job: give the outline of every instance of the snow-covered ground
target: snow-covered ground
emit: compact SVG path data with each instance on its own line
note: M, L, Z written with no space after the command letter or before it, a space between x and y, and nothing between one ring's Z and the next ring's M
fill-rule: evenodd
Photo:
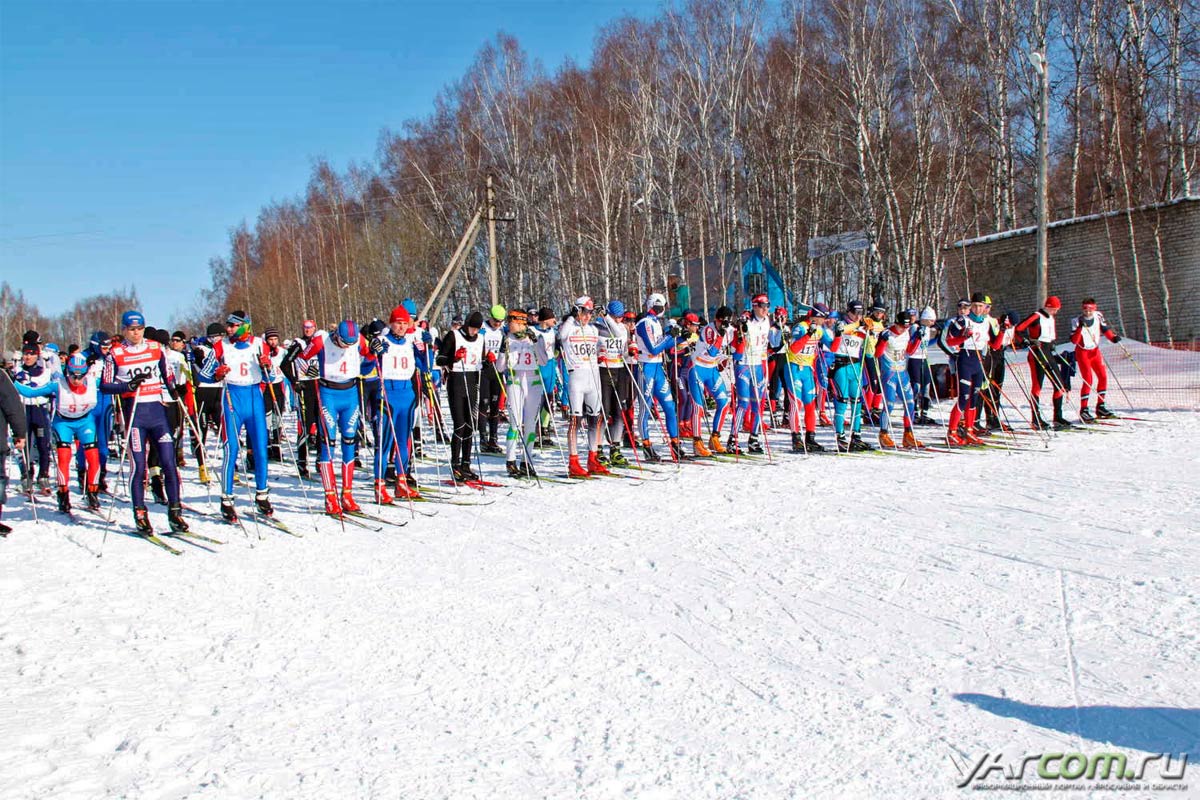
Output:
M98 520L64 523L43 500L37 525L19 500L4 515L17 529L0 547L0 797L756 798L957 797L966 772L987 752L1175 752L1200 762L1200 416L1154 411L1143 421L1053 436L1046 449L909 456L777 456L778 465L689 466L647 484L616 480L517 489L485 506L422 505L433 517L386 512L411 524L377 533L307 516L302 496L281 468L271 478L280 515L303 539L248 525L249 536L194 515L195 530L227 541L210 552L183 543L179 558L119 532L104 536ZM209 509L203 490L188 481L187 502ZM1199 765L1184 782L1200 793Z

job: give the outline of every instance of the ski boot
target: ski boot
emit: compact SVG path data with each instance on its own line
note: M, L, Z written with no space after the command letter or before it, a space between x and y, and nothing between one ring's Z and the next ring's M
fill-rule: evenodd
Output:
M390 465L385 469L384 480L389 483L394 483L397 479L397 472L394 465Z
M712 457L712 453L705 445L704 440L700 437L693 437L692 444L695 457L702 458Z
M208 485L212 483L211 477L206 465L202 464L198 466L198 478L200 483L203 484Z
M135 530L140 534L145 535L153 534L153 529L149 520L146 506L138 506L133 509L134 523Z
M588 454L587 470L590 475L607 475L611 474L604 464L599 461L597 452L593 451Z
M106 472L104 467L102 467L100 473L98 481L98 490L102 493L108 493L108 485L106 479Z
M273 508L269 498L269 490L265 489L256 491L255 496L255 502L258 513L265 517L273 516Z
M1035 430L1049 430L1051 426L1044 418L1041 414L1040 409L1035 405L1032 410L1031 419L1031 427Z
M875 449L865 442L858 433L852 433L849 444L851 452L869 452Z
M817 440L815 432L806 432L804 441L808 452L824 452L825 448Z
M506 471L509 477L516 478L520 478L525 477L518 463L515 460L506 461Z
M411 470L404 475L404 481L409 488L416 489L420 486L419 485Z
M922 442L916 438L914 432L910 429L906 429L902 439L902 447L909 449L917 449L924 446Z
M734 455L742 455L744 452L740 446L736 436L731 436L725 441L724 452Z
M350 489L344 489L341 496L341 507L343 512L350 513L361 511L359 506L353 497Z
M381 479L374 482L374 494L375 502L380 505L393 505L393 497L388 494L385 481Z
M60 513L69 514L71 510L70 497L68 490L60 488L56 491L56 495L58 510Z
M498 443L494 440L489 440L482 443L480 447L481 452L487 454L499 454L503 452L503 449L499 447Z
M1095 413L1096 418L1101 419L1111 419L1116 417L1117 415L1108 408L1103 401L1097 403Z
M150 478L150 486L152 495L156 504L163 505L167 505L167 499L163 479L161 474L152 474Z
M335 517L342 517L342 510L335 492L325 492L325 514Z
M179 505L173 505L168 507L168 522L171 533L185 533L189 532L189 526L182 514L182 507Z
M1053 424L1054 430L1068 430L1074 427L1073 424L1068 421L1063 414L1063 397L1058 397L1053 400L1054 407Z
M420 498L420 494L414 489L409 487L408 483L404 480L397 479L393 483L394 498L398 500L411 500Z
M236 523L238 519L234 503L234 499L232 495L224 495L220 501L220 512L224 521L231 524Z
M719 434L714 433L709 436L708 446L711 452L715 454L722 454L727 451L721 442Z
M851 449L849 439L843 434L836 436L836 447L839 453L848 453Z
M34 487L34 478L32 474L27 474L21 478L21 493L32 496Z
M1080 412L1080 418L1083 423L1092 423L1096 421L1096 418L1087 406L1082 406Z
M654 448L650 439L644 439L641 443L644 459L649 463L659 463L663 460L660 455Z
M469 479L467 476L467 469L459 465L454 465L451 469L451 475L454 482L460 484L466 483Z
M806 443L803 435L798 432L793 432L791 435L791 451L794 453L806 453Z
M39 493L45 496L49 496L53 491L50 480L48 476L43 476L38 479L38 489Z
M575 478L585 478L589 477L589 472L580 463L578 455L571 455L569 459L568 470L568 477Z
M762 443L755 434L751 434L748 439L747 453L752 454L764 454L764 448Z
M832 427L833 425L832 421L828 414L823 410L818 414L818 422L820 426L825 427Z
M412 444L413 450L413 458L423 458L423 449L422 440L418 438L413 440Z
M983 445L985 442L976 432L975 426L969 425L964 427L960 433L960 437L966 444L975 445Z
M947 432L947 443L953 446L965 446L969 444L967 440L961 435L959 430L952 430Z
M684 460L688 457L684 451L681 441L677 438L671 438L669 444L670 450L672 457L676 462Z
M297 468L298 472L298 476L303 480L311 480L311 475L306 465L301 463Z
M619 446L615 445L610 445L608 461L610 467L629 467L630 463Z
M536 470L530 462L526 461L521 464L522 473L526 476L534 478L538 477Z
M879 447L883 449L896 449L896 444L888 431L880 431L878 437Z
M88 509L94 511L100 511L101 505L99 494L99 489L97 485L88 486L85 496L85 504Z

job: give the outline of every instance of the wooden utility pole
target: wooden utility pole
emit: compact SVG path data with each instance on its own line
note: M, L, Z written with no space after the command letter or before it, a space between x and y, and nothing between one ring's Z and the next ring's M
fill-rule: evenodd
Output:
M495 305L499 303L498 270L498 259L496 233L495 193L493 183L493 175L489 173L486 182L486 206L488 226L491 304Z

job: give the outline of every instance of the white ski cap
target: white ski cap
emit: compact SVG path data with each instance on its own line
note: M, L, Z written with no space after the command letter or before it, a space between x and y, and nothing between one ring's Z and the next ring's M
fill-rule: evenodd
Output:
M574 307L578 309L590 311L594 310L594 303L591 297L586 295L575 298Z
M930 307L926 306L920 315L919 320L928 320L932 321L936 320L936 314L934 310Z
M651 293L646 300L646 309L649 310L657 306L666 308L666 299L661 293Z

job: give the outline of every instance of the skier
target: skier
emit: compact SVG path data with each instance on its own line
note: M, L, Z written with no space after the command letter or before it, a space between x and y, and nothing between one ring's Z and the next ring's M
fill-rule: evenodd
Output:
M703 327L700 331L693 351L689 385L693 408L692 430L693 434L693 452L698 457L705 457L726 452L720 435L730 403L729 392L723 373L729 359L728 351L733 339L733 332L730 324L733 317L733 310L727 306L720 306L715 313L714 320ZM705 392L714 400L715 406L706 447L703 439L704 417L706 409Z
M1082 300L1082 314L1073 319L1070 340L1074 344L1075 364L1082 380L1080 391L1080 416L1083 422L1090 423L1099 418L1111 418L1115 416L1104 404L1107 386L1107 371L1099 346L1102 338L1107 338L1114 343L1119 343L1123 338L1111 330L1093 298ZM1096 411L1094 416L1089 409L1089 398L1094 388L1097 396Z
M627 467L630 463L622 452L622 441L626 438L631 438L633 400L631 374L627 364L631 326L624 319L626 308L620 300L612 300L600 312L600 321L597 327L600 334L600 344L599 359L604 413L607 420L607 438L609 445L607 464L616 467Z
M7 471L9 448L9 433L11 428L12 438L12 445L18 452L24 448L26 432L26 419L24 406L7 371L0 368L0 517L7 498L8 476ZM0 536L7 536L12 529L0 521Z
M370 352L357 324L352 319L345 319L331 332L316 333L306 348L301 341L294 342L290 352L307 363L306 374L319 382L316 393L320 439L318 466L325 494L325 513L335 517L361 510L352 494L358 430L361 417L357 387L363 360ZM342 464L342 480L340 504L332 457L332 449L340 436Z
M193 349L192 360L197 369L193 374L196 381L195 394L197 408L196 419L201 439L193 442L193 454L199 465L199 479L201 483L209 484L212 478L207 467L208 461L206 447L207 440L211 430L221 430L223 387L219 381L203 377L200 373L200 369L212 353L214 343L220 339L224 332L223 325L215 322L207 325L205 338L197 342Z
M987 296L980 292L972 293L968 314L957 317L947 324L946 341L948 345L959 348L955 360L955 372L958 382L958 399L951 412L947 433L947 442L952 445L975 445L983 443L975 431L975 424L978 413L978 394L984 380L983 357L987 350L992 347L996 336L986 312Z
M269 327L264 330L263 339L266 345L271 363L268 382L263 387L264 405L268 431L268 461L282 462L282 437L283 415L286 408L287 394L287 386L281 366L287 353L281 345L280 337L277 328Z
M153 533L144 499L147 450L152 446L158 451L168 502L168 521L172 532L186 533L189 527L183 517L179 494L180 487L172 439L163 402L163 387L174 396L177 392L162 349L158 343L145 340L145 321L140 311L132 310L124 312L121 320L124 337L121 343L113 346L106 358L100 389L105 394L120 394L121 410L133 463L130 486L135 528L144 536Z
M1056 296L1049 296L1042 307L1016 326L1016 333L1025 335L1029 340L1029 350L1028 361L1031 373L1032 415L1032 428L1042 430L1049 428L1040 411L1040 396L1044 380L1049 377L1052 387L1053 413L1053 424L1056 429L1066 429L1072 426L1063 415L1063 384L1055 372L1054 366L1056 330L1056 316L1061 308L1061 300Z
M442 337L436 363L447 370L446 384L453 429L451 440L451 470L455 483L480 481L480 476L471 469L472 442L478 406L479 378L483 362L484 339L479 335L483 322L482 314L476 311L469 314L463 326L453 327Z
M397 499L415 499L420 497L415 487L415 479L410 486L412 431L418 406L416 375L427 371L426 350L415 346L419 336L408 310L402 306L396 306L389 315L388 332L371 340L369 346L378 360L381 383L381 416L377 433L374 469L376 502L389 505L394 501L388 494L386 486L389 465L395 473L394 492Z
M932 308L927 306L921 311L917 326L910 328L910 336L918 342L917 347L910 353L907 363L909 382L912 388L917 415L915 425L935 425L934 421L928 416L932 378L928 357L929 342L937 337L935 331L936 313Z
M766 394L768 400L770 427L775 427L777 423L775 415L777 410L782 410L784 419L791 419L791 390L787 367L788 361L787 353L791 342L791 332L794 327L788 324L787 309L781 306L775 308L772 315L772 322L769 336L767 369L768 377L768 390ZM780 398L783 408L779 409Z
M784 385L788 396L789 424L793 452L822 452L825 448L816 440L817 396L817 380L815 372L815 362L821 347L832 343L834 339L832 333L823 323L830 313L828 307L819 302L813 304L804 320L799 321L792 329L786 353L787 359ZM803 412L804 435L801 435L801 408Z
M998 319L990 315L991 303L987 305L989 315L988 319L993 331L993 344L983 356L984 384L981 394L983 398L987 432L1000 431L1011 433L1012 429L1001 418L1001 407L1003 385L1006 378L1006 353L1015 338L1016 313L1008 310L1002 318Z
M503 452L497 441L499 423L501 415L501 381L495 369L488 368L481 371L480 381L479 412L478 427L480 439L480 451L484 453L497 454ZM484 343L484 359L493 363L505 336L504 325L507 314L505 307L497 304L492 306L481 333Z
M879 444L883 448L895 448L895 443L890 434L890 409L900 405L903 409L903 419L904 431L901 445L905 448L919 448L924 444L916 439L913 429L916 413L912 387L907 367L908 361L921 345L921 339L912 333L912 315L909 310L899 311L894 324L878 334L875 355L879 366L881 386L884 396L884 405L880 418Z
M251 317L240 309L231 312L226 319L226 336L215 341L210 355L201 369L202 379L223 383L224 391L221 399L222 421L221 425L224 454L220 508L223 519L232 523L237 521L233 492L234 476L237 468L239 439L242 429L246 431L247 449L254 454L255 502L259 514L270 517L273 513L267 482L267 436L263 384L270 380L273 370L268 346L251 332Z
M851 300L834 329L835 340L831 347L834 358L832 377L835 391L835 415L833 420L838 448L841 452L854 451L864 451L874 449L860 438L862 416L856 407L862 402L863 388L862 363L868 330L862 320L863 304L858 300ZM846 411L852 411L851 432L849 439L845 437Z
M768 314L769 301L766 294L758 294L752 300L750 317L741 320L738 324L732 347L737 403L733 427L726 445L726 450L733 453L742 453L739 443L739 431L747 410L750 410L751 430L748 439L746 453L758 454L763 452L763 447L758 437L761 427L761 413L763 394L767 386L763 365L766 357L771 323Z
M497 359L490 367L504 378L506 390L505 402L509 423L506 439L506 471L512 477L537 477L532 462L532 451L538 428L540 414L543 404L543 389L540 368L549 361L544 338L529 329L527 312L512 309L507 316L508 332L497 353ZM517 462L518 448L521 453L521 464Z
M113 408L111 396L100 392L97 398L97 402L90 413L96 433L96 449L99 461L99 472L98 483L100 492L107 492L106 474L113 420ZM103 372L104 361L111 347L111 337L106 331L98 330L91 334L87 347L81 351L89 364L89 374L98 384ZM76 470L80 491L86 492L86 464L85 455L81 449L76 451Z
M531 330L543 340L549 360L541 369L544 408L540 415L538 437L538 447L549 446L553 441L549 427L550 417L553 412L555 394L558 388L559 362L558 354L557 321L555 314L549 307L541 307L537 312L537 325Z
M675 404L663 366L663 353L675 346L677 340L670 332L677 331L677 327L669 327L665 335L661 320L665 312L666 300L661 293L651 293L646 300L646 314L635 326L635 344L640 371L638 382L641 405L639 416L639 428L642 449L647 460L653 462L661 461L661 457L654 448L649 437L649 418L652 411L651 406L656 400L665 417L670 446L673 458L679 461L684 455L679 440L678 423Z
M50 494L49 456L50 419L54 411L49 396L22 395L22 401L25 407L26 427L28 432L24 457L23 491L27 494L33 493L35 476L30 451L35 445L38 451L36 480L39 493L46 495ZM34 389L53 384L55 374L41 356L42 350L35 342L26 342L22 347L20 368L15 372L14 383Z
M86 357L78 353L69 357L64 372L54 374L51 382L34 387L19 383L14 386L24 398L56 398L56 412L52 425L57 450L58 476L57 502L59 511L66 514L70 512L69 483L72 442L77 442L86 464L85 487L85 500L88 510L100 509L99 492L99 461L96 444L97 437L91 412L97 404L99 396L99 376L90 372Z
M562 347L562 357L567 376L569 419L567 436L569 457L568 476L578 478L609 474L607 468L598 460L602 408L600 368L598 363L599 331L591 322L595 305L589 296L578 297L573 306L573 315L564 319L559 334ZM588 454L585 468L580 462L576 435L582 421L587 427Z
M307 480L310 476L308 466L308 455L320 452L318 378L310 375L310 360L299 356L300 352L306 351L317 337L327 335L324 331L318 329L314 320L307 319L302 321L302 335L294 339L282 364L284 375L291 383L294 397L297 404L297 441L296 450L297 470L301 479Z

